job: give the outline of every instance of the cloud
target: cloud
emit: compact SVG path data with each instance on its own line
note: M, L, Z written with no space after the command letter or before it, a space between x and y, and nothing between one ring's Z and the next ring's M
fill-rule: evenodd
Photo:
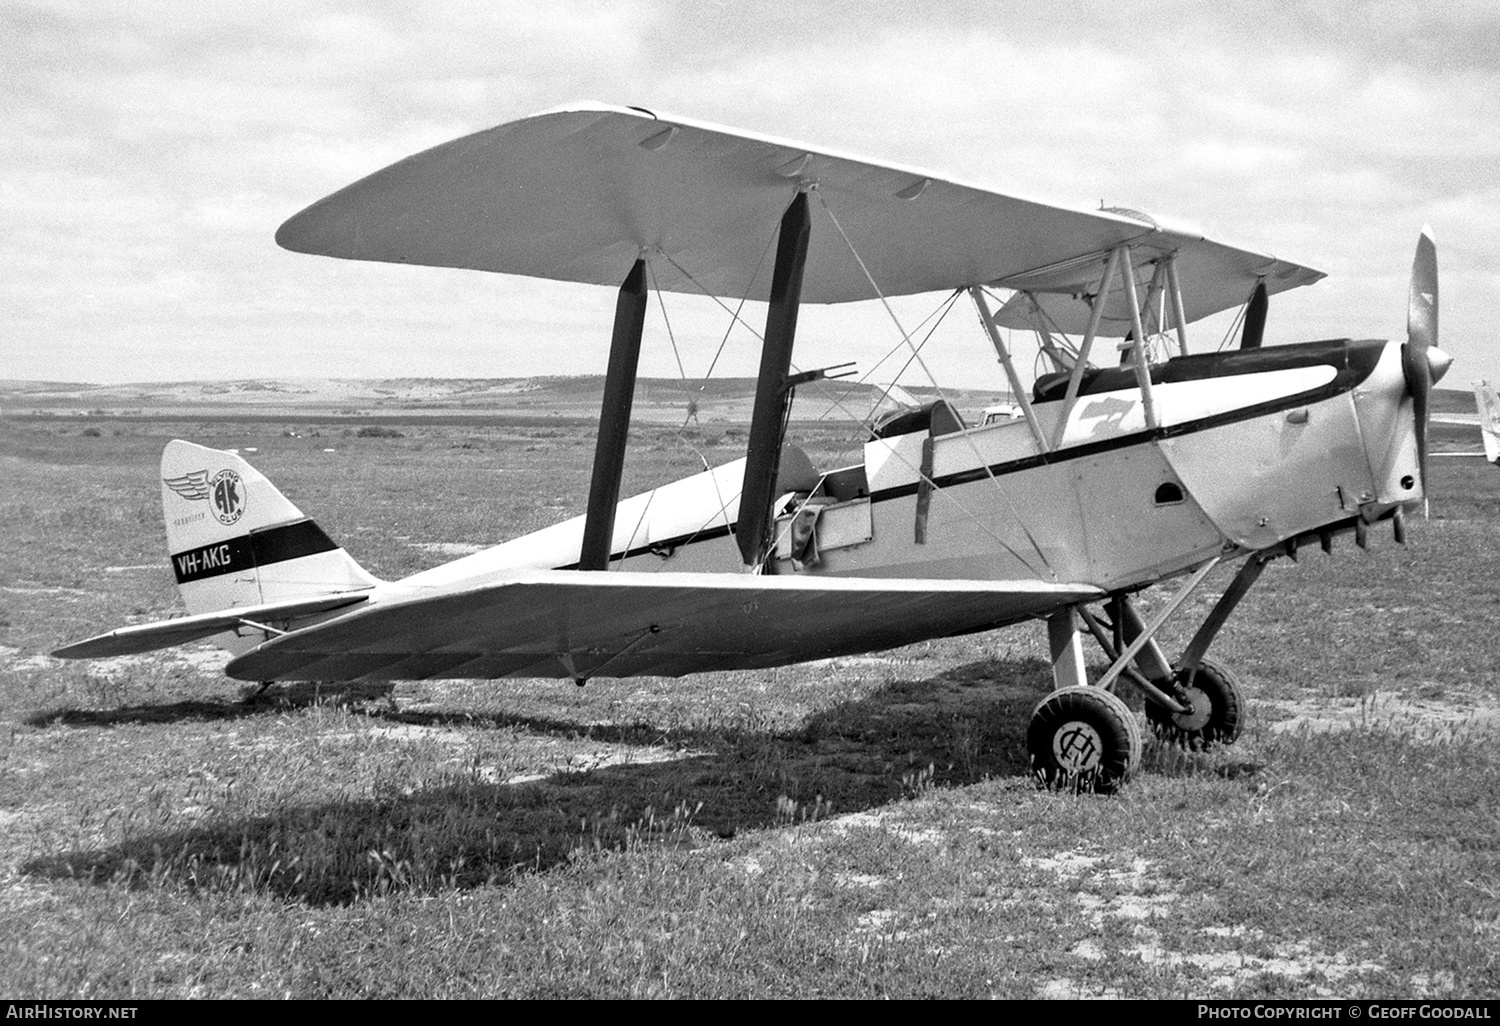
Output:
M1401 3L1152 4L824 3L419 4L97 4L82 1L11 5L1 10L0 211L9 229L0 239L1 362L29 376L119 379L253 373L254 354L273 355L280 374L371 371L514 374L602 369L612 298L608 291L457 272L350 265L280 253L270 240L277 223L310 202L409 153L574 98L636 103L949 173L1023 195L1084 206L1102 201L1188 218L1218 236L1325 268L1338 278L1275 303L1270 338L1399 332L1411 246L1423 221L1436 227L1444 270L1444 338L1487 339L1489 312L1499 301L1493 241L1500 214L1500 61L1489 42L1500 35L1500 10L1479 1L1427 9ZM895 339L882 313L846 309L807 315L805 353L827 363L841 344L872 362ZM717 307L687 303L674 323L682 346L711 353L725 330ZM967 334L937 366L963 378L992 360L967 314L949 318ZM1459 356L1500 378L1500 354L1458 340ZM651 373L676 372L669 344L647 354ZM729 369L753 367L753 344L736 342ZM928 296L910 314L919 321L938 299Z

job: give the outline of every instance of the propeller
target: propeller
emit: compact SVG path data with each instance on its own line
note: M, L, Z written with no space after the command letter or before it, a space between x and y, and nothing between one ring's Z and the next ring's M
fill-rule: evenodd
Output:
M1438 284L1435 246L1430 226L1424 226L1417 247L1413 265L1408 308L1408 341L1402 346L1402 369L1408 391L1412 397L1420 476L1424 494L1427 487L1428 438L1427 433L1432 387L1445 374L1453 358L1437 347L1438 327Z

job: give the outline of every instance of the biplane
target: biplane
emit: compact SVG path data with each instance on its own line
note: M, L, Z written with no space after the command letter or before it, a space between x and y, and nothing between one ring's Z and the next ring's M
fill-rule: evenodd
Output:
M162 455L161 484L171 562L189 616L122 628L57 650L59 657L107 657L211 638L231 653L227 675L248 681L543 677L587 679L760 668L847 655L1037 620L1046 625L1054 687L1033 710L1027 744L1038 774L1117 788L1140 759L1143 726L1117 693L1127 681L1145 695L1146 725L1194 748L1236 740L1246 707L1235 675L1206 657L1213 639L1271 559L1386 523L1404 540L1403 508L1425 498L1429 394L1451 361L1437 346L1437 267L1428 231L1416 247L1405 342L1341 338L1262 347L1269 297L1323 277L1309 267L1208 239L1193 229L1128 209L1073 209L1002 194L933 174L632 107L578 104L509 123L413 155L318 201L280 226L277 243L296 253L534 276L618 289L588 505L581 516L398 581L377 580L238 455L173 440ZM973 302L986 355L999 359L1017 413L972 424L945 398L870 422L861 460L819 467L784 437L794 394L828 385L835 373L794 363L799 308L935 292ZM619 493L649 289L709 295L760 340L759 372L744 458L622 500ZM1219 563L1241 565L1181 653L1169 657L1157 634ZM1190 352L1189 327L1207 315L1239 308L1244 322L1232 349ZM1034 381L1023 381L1006 332L1034 331L1045 365ZM766 304L760 332L723 297ZM1088 680L1083 639L1102 648L1108 668ZM1139 593L1170 581L1176 588L1147 616Z

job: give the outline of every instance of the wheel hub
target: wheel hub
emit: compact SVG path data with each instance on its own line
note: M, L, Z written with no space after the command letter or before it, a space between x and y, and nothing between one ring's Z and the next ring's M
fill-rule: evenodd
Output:
M1178 697L1181 702L1190 706L1192 711L1185 713L1172 713L1171 720L1175 726L1185 731L1199 731L1207 725L1212 715L1212 703L1206 692L1198 687L1187 687Z
M1054 733L1052 741L1053 754L1058 765L1067 772L1077 774L1098 768L1102 760L1104 749L1103 739L1093 726L1080 720L1070 720L1060 725Z

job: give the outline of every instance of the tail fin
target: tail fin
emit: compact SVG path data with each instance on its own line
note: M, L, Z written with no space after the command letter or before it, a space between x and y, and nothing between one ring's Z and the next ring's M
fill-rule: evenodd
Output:
M1500 464L1500 397L1487 381L1481 380L1474 383L1474 387L1486 457L1489 462Z
M162 498L171 563L184 602L191 615L243 606L255 606L369 588L379 583L294 505L270 481L235 454L174 439L166 446L161 461Z

